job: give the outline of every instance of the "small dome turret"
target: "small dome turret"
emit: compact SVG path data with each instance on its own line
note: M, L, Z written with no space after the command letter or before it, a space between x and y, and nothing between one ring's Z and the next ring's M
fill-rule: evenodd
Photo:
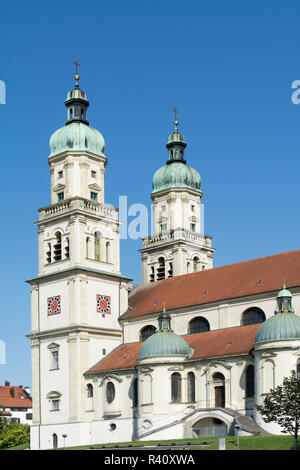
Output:
M300 317L295 314L292 305L292 293L284 286L277 296L277 304L274 315L265 321L260 327L257 332L255 340L255 344L266 342L270 342L284 340L300 339Z
M193 351L184 339L180 336L174 333L171 328L171 316L164 309L158 318L158 327L156 333L149 337L143 344L139 352L138 361L145 359L165 357L176 357L187 358L191 356Z

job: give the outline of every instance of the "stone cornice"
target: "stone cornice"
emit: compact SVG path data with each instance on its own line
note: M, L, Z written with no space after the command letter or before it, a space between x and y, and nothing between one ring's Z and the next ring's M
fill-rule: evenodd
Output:
M74 276L74 271L77 273L89 273L92 275L96 274L117 280L124 281L132 281L132 279L127 277L120 274L112 273L105 271L97 270L90 268L85 267L78 265L59 271L56 271L51 273L43 274L34 278L25 281L30 284L38 284L40 280L41 282L46 281L54 277L61 277L61 276L65 277L67 273Z
M40 332L36 331L26 335L26 337L33 340L37 340L42 339L46 337L52 337L52 336L56 337L60 335L65 335L67 334L73 336L82 333L82 332L97 335L121 337L122 333L122 330L111 329L95 327L88 326L82 325L75 325L71 326L46 330Z
M172 192L179 193L185 193L195 195L201 198L203 194L201 190L196 190L185 188L169 188L162 190L151 194L151 199L154 201L156 198L167 195Z
M53 156L48 157L48 162L50 166L53 163L57 163L57 162L65 160L67 156L68 157L73 156L77 158L83 157L87 157L94 160L98 162L103 162L106 167L107 162L107 158L104 154L104 156L100 156L93 153L92 152L75 150L71 150L69 151L65 151Z

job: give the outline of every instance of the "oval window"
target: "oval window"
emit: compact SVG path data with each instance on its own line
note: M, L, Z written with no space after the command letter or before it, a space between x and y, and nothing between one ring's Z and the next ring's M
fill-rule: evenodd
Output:
M108 382L106 388L106 395L107 403L112 403L115 397L115 387L113 383L112 382Z

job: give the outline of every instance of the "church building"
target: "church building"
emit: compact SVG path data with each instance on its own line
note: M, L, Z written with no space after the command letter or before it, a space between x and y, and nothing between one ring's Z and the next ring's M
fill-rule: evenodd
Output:
M174 130L167 140L167 162L153 176L154 233L142 240L142 283L132 289L131 279L120 272L119 226L118 210L105 202L104 194L107 160L104 137L89 124L87 117L88 102L86 94L79 88L79 77L76 71L74 89L69 92L66 99L67 119L65 125L53 133L50 139L51 204L38 210L38 274L28 281L31 289L31 333L27 335L31 342L33 419L31 429L31 450L119 442L233 435L237 424L244 435L280 434L280 428L273 423L265 423L256 409L256 404L262 404L266 394L294 370L300 374L300 250L293 251L214 268L212 238L203 233L203 221L201 181L199 173L187 164L186 145L175 115Z

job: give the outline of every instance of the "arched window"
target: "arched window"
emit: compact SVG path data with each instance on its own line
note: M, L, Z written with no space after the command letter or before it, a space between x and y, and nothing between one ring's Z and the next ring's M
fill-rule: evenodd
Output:
M181 375L178 373L173 373L171 377L171 401L174 402L180 402L181 400Z
M62 247L61 234L60 232L56 232L55 235L56 241L54 245L54 260L57 261L62 259Z
M187 273L190 273L190 262L187 262Z
M169 264L168 275L168 277L173 277L173 265L171 261Z
M193 260L193 272L197 272L198 271L199 259L198 257L194 257Z
M165 278L165 261L163 257L161 257L158 259L159 265L157 269L157 280L161 280Z
M58 446L58 439L57 434L53 434L52 437L53 443L53 447L55 450Z
M90 237L86 237L86 258L90 258Z
M216 372L213 376L213 380L215 396L215 407L219 407L224 408L225 406L225 378L223 374L219 372Z
M300 380L300 359L298 359L297 364L297 379Z
M197 317L190 321L188 330L188 334L190 334L208 331L210 330L210 326L208 321L203 317Z
M47 245L48 249L47 253L46 251L47 263L51 263L51 245L49 242Z
M87 397L89 398L93 397L93 386L92 384L88 384L87 387Z
M254 389L255 391L254 384L254 367L253 365L249 365L246 369L246 388L245 386L246 396L247 398L254 397Z
M155 267L151 266L150 275L150 282L154 282L154 268Z
M149 337L153 335L156 331L156 329L155 327L151 325L146 325L140 332L140 341L144 341Z
M107 241L106 244L106 263L109 263L110 261L110 242Z
M133 407L137 407L138 405L138 381L136 377L133 381Z
M99 232L95 232L94 239L95 256L95 260L98 261L100 261L100 249L101 233Z
M242 326L244 326L264 322L266 318L264 312L260 308L256 307L251 307L245 311L242 316L241 325Z
M69 259L70 255L69 239L67 236L66 240L65 249L65 258L68 259Z
M112 382L108 382L106 386L106 399L108 404L112 403L115 397L115 387L113 383Z
M188 379L187 383L188 385L188 403L195 402L195 376L193 372L189 372L187 377Z

